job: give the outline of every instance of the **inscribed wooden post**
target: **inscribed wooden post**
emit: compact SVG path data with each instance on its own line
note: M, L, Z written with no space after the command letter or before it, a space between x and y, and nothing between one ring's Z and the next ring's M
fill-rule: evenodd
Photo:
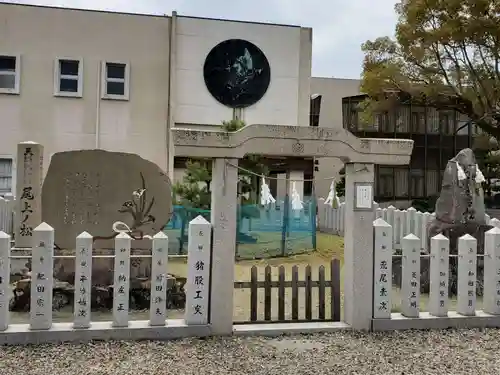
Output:
M75 285L74 308L74 328L89 328L91 319L91 295L92 283L91 279L92 275L92 264L93 236L86 232L82 232L76 239L75 262Z
M374 287L373 310L373 318L377 319L390 318L392 305L391 296L392 289L391 285L392 275L392 227L382 219L378 218L373 222L374 238Z
M113 327L128 327L129 311L130 269L131 239L126 233L120 233L115 238L115 251L114 274L113 297Z
M208 324L208 318L210 278L211 244L211 225L203 216L198 216L189 223L188 264L186 291L186 305L185 318L186 324Z
M429 307L429 314L440 317L447 316L448 311L449 299L449 249L450 244L448 238L441 234L439 234L431 238L431 247L430 252L431 256L430 261L430 284Z
M52 324L52 309L53 287L53 263L54 241L54 229L45 223L41 223L33 231L32 256L32 278L30 290L30 329L35 330L46 330L51 328Z
M459 238L458 243L458 285L457 308L457 312L462 315L469 316L475 315L476 305L476 280L477 258L477 240L469 234L467 234Z
M151 283L150 317L150 326L164 326L166 319L167 278L168 278L167 270L168 262L168 250L169 240L167 235L163 232L159 232L153 237L152 246L152 260Z
M402 252L403 256L402 263L402 277L401 300L401 308L402 314L406 317L419 317L420 291L420 239L413 234L409 234L402 239Z

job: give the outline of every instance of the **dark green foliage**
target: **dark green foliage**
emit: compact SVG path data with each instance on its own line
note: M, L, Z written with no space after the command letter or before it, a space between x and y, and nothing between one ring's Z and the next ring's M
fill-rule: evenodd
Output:
M178 182L174 185L173 190L175 198L175 203L182 206L187 209L196 209L209 210L211 202L210 184L212 179L211 166L211 160L188 160L186 167L186 172L182 182ZM263 162L263 157L256 155L247 155L245 158L241 159L239 165L244 169L251 171L250 173L240 169L239 173L238 192L240 196L248 193L249 199L242 197L243 203L257 204L259 187L259 177L253 174L264 175L268 174L267 167ZM240 120L232 120L222 122L222 129L227 132L234 132L244 127L245 123ZM243 210L242 215L254 215L248 217L255 217L257 210Z
M427 212L431 213L435 211L435 207L438 196L430 196L430 197L423 199L417 199L413 200L411 206L420 212Z

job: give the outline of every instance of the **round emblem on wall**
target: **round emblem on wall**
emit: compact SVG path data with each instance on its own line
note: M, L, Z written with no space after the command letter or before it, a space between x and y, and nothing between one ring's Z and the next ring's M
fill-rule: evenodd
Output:
M204 78L207 89L216 100L225 105L232 108L242 108L250 106L259 101L264 95L269 87L271 74L269 62L264 54L257 46L250 42L239 39L232 39L221 42L212 49L207 56L204 65Z

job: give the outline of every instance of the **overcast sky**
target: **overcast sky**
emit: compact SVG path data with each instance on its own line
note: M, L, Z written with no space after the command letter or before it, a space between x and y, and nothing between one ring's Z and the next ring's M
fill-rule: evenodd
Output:
M174 9L181 15L300 25L313 28L313 76L345 78L359 78L363 56L359 46L365 41L380 36L393 35L396 18L394 11L395 0L254 0L250 1L238 0L22 0L2 1L5 2L59 6L77 8L106 10L154 14L170 14Z

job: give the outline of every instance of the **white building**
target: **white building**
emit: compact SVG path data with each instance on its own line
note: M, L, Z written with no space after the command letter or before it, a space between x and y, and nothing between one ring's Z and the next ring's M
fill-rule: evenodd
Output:
M0 158L2 162L0 169L0 188L5 192L14 186L16 143L27 140L39 142L45 146L45 171L53 153L66 150L98 148L135 153L156 163L173 177L174 151L169 138L169 129L173 127L212 128L236 115L249 124L267 124L309 126L312 37L311 28L177 16L156 16L9 4L0 3L0 109L1 117ZM268 61L270 68L270 83L259 101L241 110L235 110L222 104L211 95L205 83L204 66L208 54L218 43L236 39L244 40L258 47Z
M342 104L342 99L346 97L355 96L361 94L360 89L361 80L353 79L323 78L314 77L311 80L311 96L310 125L329 128L342 128L344 123ZM331 181L330 177L337 177L339 171L343 168L343 163L339 159L323 158L319 158L316 165L314 187L317 196L325 198L328 194Z

